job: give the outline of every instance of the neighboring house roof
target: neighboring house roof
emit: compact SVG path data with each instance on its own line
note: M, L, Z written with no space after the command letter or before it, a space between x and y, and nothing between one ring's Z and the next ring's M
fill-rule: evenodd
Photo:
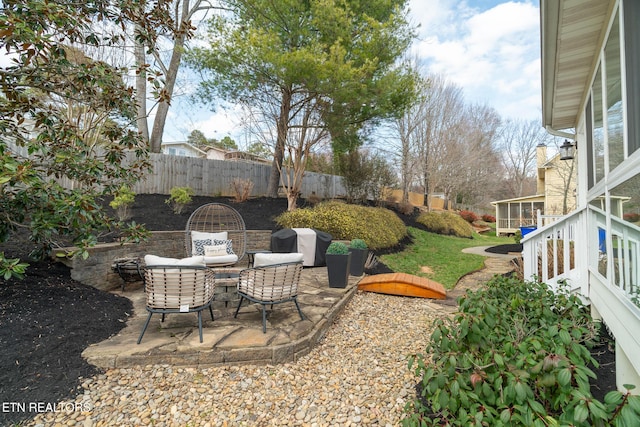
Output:
M514 198L495 201L489 202L494 206L498 204L512 202L534 201L537 199L540 200L544 201L545 195L543 194L539 194L537 195L533 195Z
M539 167L539 168L544 169L552 168L557 166L557 162L560 161L560 154L556 154Z
M206 152L215 151L227 155L225 154L231 151L229 151L218 147L212 146L208 147L207 146Z
M271 160L260 157L246 152L238 151L230 151L225 153L225 160L240 160L271 164Z
M187 142L182 141L180 142L163 142L160 147L168 147L166 148L175 147L181 147L198 154L199 156L206 157L206 152L191 144Z

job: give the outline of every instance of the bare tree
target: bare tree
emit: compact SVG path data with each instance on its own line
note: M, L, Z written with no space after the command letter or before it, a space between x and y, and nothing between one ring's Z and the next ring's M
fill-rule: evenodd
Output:
M280 172L280 179L288 201L288 211L295 210L298 197L300 193L305 170L306 162L311 152L312 148L321 142L327 140L329 135L327 129L321 125L320 112L316 103L302 103L302 109L293 118L288 125L288 135L286 139L285 148L287 155L283 160Z
M400 183L402 191L402 202L407 204L409 196L409 190L413 182L419 175L419 166L418 155L425 142L424 128L425 112L427 105L425 101L429 88L429 83L427 79L424 79L417 84L422 89L418 89L418 98L415 104L409 107L402 116L397 118L392 122L391 127L392 133L399 139L399 145L397 148L399 151L400 175Z
M187 40L193 36L195 28L192 21L196 13L215 8L210 2L203 0L173 0L167 14L166 24L155 28L143 27L138 22L134 22L134 55L136 66L136 98L138 109L138 130L149 145L151 152L159 153L161 149L162 138L167 116L173 95L179 69ZM157 108L150 136L147 119L150 111L147 105L147 81L153 81L153 91L158 103L151 108ZM153 59L154 66L160 69L150 80L149 72L151 67L148 59ZM148 13L146 1L141 1L138 13L143 14ZM162 54L161 46L168 46L171 53L168 58ZM162 43L157 42L161 39Z
M576 189L577 185L576 178L576 159L569 160L559 160L554 162L550 167L554 168L558 176L558 181L546 180L546 188L545 188L547 199L553 201L560 200L561 206L553 204L549 206L545 206L546 214L560 214L565 215L576 208ZM558 145L555 143L557 150Z
M427 208L431 210L430 197L432 192L438 190L447 190L451 184L450 176L453 172L448 166L454 164L459 156L456 146L456 141L459 136L459 126L464 108L464 101L461 88L455 84L449 83L442 75L433 75L428 77L429 84L422 102L424 103L422 110L424 118L416 130L420 136L417 150L420 161L420 172Z
M536 147L542 144L546 144L548 140L548 135L537 120L525 121L527 120L507 120L501 130L499 138L500 148L503 154L503 162L506 172L511 193L508 197L520 197L525 195L525 187L528 180L535 179L536 169Z
M485 105L473 105L468 107L466 111L461 134L464 138L463 145L467 149L463 151L464 168L455 168L462 173L457 180L459 185L456 189L457 201L470 208L476 207L488 204L497 194L494 189L503 176L501 161L496 145L496 137L499 131L501 119L497 112L492 108Z
M496 111L489 107L480 105L469 106L465 104L461 88L448 82L442 75L430 75L423 80L418 101L400 118L394 121L392 129L399 139L399 145L403 195L405 200L414 172L418 175L424 191L426 207L431 210L431 195L437 191L444 193L446 201L451 200L469 205L481 205L490 201L495 192L487 190L496 188L501 176L501 165L495 142L501 121ZM414 171L410 171L413 167L416 159Z

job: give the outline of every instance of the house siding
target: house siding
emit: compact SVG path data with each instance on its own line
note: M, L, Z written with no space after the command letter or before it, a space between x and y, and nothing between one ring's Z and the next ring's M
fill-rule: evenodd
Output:
M636 385L635 393L640 393L640 221L630 215L640 213L640 154L638 150L637 133L640 123L637 106L637 77L640 73L639 61L640 49L637 25L640 19L640 8L634 0L619 0L593 4L606 8L607 14L601 24L602 38L595 47L591 70L582 99L574 104L552 103L544 106L545 126L552 126L567 110L575 108L579 112L572 123L565 124L576 129L577 159L577 211L523 238L525 270L525 277L533 278L540 268L544 276L543 280L553 288L566 281L574 291L578 291L590 305L594 318L602 320L614 336L616 344L616 380L619 391L625 391L624 384ZM546 75L551 81L543 81L543 99L554 99L553 92L559 93L571 86L570 70L562 71L557 65L573 55L582 47L559 43L557 38L569 31L562 25L586 29L589 13L573 16L573 20L584 19L583 25L565 20L564 9L569 5L549 0L543 0L541 6L543 25L543 70L556 69L556 75ZM559 258L556 248L563 248L574 263L560 271L555 268ZM549 246L549 242L553 242L551 255L536 248ZM554 36L547 39L547 31Z

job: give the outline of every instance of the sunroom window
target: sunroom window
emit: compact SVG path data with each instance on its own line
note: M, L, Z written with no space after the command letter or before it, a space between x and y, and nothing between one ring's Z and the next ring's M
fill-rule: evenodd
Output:
M602 88L602 76L600 68L598 68L592 88L592 99L593 123L592 135L593 153L595 165L594 169L595 173L595 182L598 182L604 178L604 157L605 139L603 121L603 114L602 101L603 97Z
M618 16L615 17L605 48L604 54L606 74L606 100L607 110L606 119L609 171L612 170L624 160L624 124L623 120L621 63L619 21Z

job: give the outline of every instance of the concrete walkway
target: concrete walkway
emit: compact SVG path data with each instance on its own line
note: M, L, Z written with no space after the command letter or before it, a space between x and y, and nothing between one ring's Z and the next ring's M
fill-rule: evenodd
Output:
M215 321L211 320L208 311L203 311L203 343L199 342L196 314L169 314L162 323L160 314L154 314L141 343L136 343L147 315L142 287L128 285L126 291L117 293L132 299L134 310L125 327L120 333L100 343L92 345L82 353L88 362L101 368L128 367L155 364L170 364L174 366L212 366L228 364L275 364L293 361L310 352L326 332L357 290L357 284L361 277L351 277L346 289L329 288L326 267L303 269L298 300L305 319L301 320L293 302L276 305L268 314L266 334L262 332L261 306L254 304L242 308L236 320L233 316L236 306L214 310ZM465 252L487 256L484 269L468 274L461 279L453 290L447 292L447 300L432 300L446 311L454 312L457 307L456 299L469 289L477 289L497 274L505 274L515 269L511 260L518 255L502 255L485 252L486 247L468 248Z
M484 267L483 269L470 273L460 278L453 290L448 291L446 300L434 300L434 303L441 304L445 306L451 307L451 311L457 310L457 299L461 296L468 290L477 290L489 281L496 275L501 275L506 274L515 270L514 259L520 256L519 254L499 254L485 251L491 246L481 246L463 249L463 253L485 256Z

